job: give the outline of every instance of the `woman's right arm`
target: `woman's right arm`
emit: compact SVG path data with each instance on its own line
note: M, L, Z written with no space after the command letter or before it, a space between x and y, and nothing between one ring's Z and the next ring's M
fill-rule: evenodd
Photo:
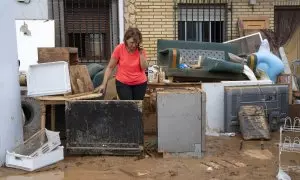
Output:
M105 71L103 80L102 85L105 85L105 87L111 74L114 69L115 68L118 61L118 60L113 57L112 56L107 67Z
M107 83L110 76L118 61L116 58L112 57L111 58L107 67L104 74L103 80L101 85L96 88L95 88L94 92L99 93L104 93L104 92L106 88Z

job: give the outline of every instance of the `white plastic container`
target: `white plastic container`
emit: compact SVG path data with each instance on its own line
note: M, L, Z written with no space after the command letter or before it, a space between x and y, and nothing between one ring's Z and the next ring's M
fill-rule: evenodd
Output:
M56 95L63 94L71 92L71 87L69 71L68 63L64 61L58 61L56 62L42 63L29 66L27 77L28 96L39 96Z
M26 156L14 153L7 152L6 157L6 166L8 167L15 168L27 171L34 171L41 168L55 163L64 159L64 147L62 146L60 146L58 147L52 151L35 157L30 156Z
M156 65L154 65L148 68L148 81L151 83L158 83L159 79L159 67Z
M31 137L26 141L15 148L10 152L12 152L25 156L35 157L49 152L61 145L61 141L60 139L59 132L50 131L46 129L42 129L44 130L41 130Z

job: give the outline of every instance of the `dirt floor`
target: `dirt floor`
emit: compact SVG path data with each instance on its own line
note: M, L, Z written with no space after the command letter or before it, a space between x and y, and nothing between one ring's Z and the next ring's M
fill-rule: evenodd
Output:
M31 173L8 168L0 168L0 179L7 180L34 180L38 179L47 180L75 180L79 179L88 180L98 180L118 179L122 180L137 179L162 179L187 180L191 179L218 180L236 180L240 179L247 180L275 180L278 170L278 149L279 133L273 133L271 141L265 141L263 145L264 150L261 150L261 141L244 141L242 149L240 151L241 137L207 137L207 142L206 146L207 150L206 155L200 159L171 157L169 156L163 158L155 157L149 157L139 160L135 157L104 157L100 156L96 157L87 156L83 157L65 157L65 160L57 164L42 169L37 172ZM289 173L293 180L300 179L300 174L293 173ZM293 155L292 159L300 159L300 154L298 155Z

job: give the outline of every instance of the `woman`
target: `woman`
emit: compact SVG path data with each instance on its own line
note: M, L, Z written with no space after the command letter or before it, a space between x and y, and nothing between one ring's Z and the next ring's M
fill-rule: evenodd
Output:
M124 43L119 44L114 50L111 56L111 58L105 72L102 84L97 88L100 92L104 92L109 78L114 68L117 66L116 79L116 89L120 100L143 100L144 98L147 86L147 78L145 72L145 70L148 66L146 54L141 45L142 41L142 36L140 31L136 28L129 28L126 32L124 36Z

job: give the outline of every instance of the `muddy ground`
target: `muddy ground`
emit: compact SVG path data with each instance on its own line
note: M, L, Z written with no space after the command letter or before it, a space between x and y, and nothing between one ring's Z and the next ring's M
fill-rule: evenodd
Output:
M264 142L264 150L261 150L261 141L245 141L240 151L240 143L241 137L207 137L207 150L206 155L202 159L184 158L172 157L168 156L164 157L149 157L139 160L134 157L104 157L100 156L96 157L87 156L83 157L65 157L65 160L54 165L42 169L37 172L31 173L8 168L0 168L0 179L7 180L34 180L38 179L45 180L75 180L79 179L88 180L103 180L118 179L122 180L137 179L162 179L187 180L191 179L218 180L235 180L239 179L248 180L275 180L278 169L278 152L279 132L272 134L272 140ZM300 175L295 173L290 173L291 179L300 179ZM292 157L292 162L296 162L295 159L300 159L300 154Z

